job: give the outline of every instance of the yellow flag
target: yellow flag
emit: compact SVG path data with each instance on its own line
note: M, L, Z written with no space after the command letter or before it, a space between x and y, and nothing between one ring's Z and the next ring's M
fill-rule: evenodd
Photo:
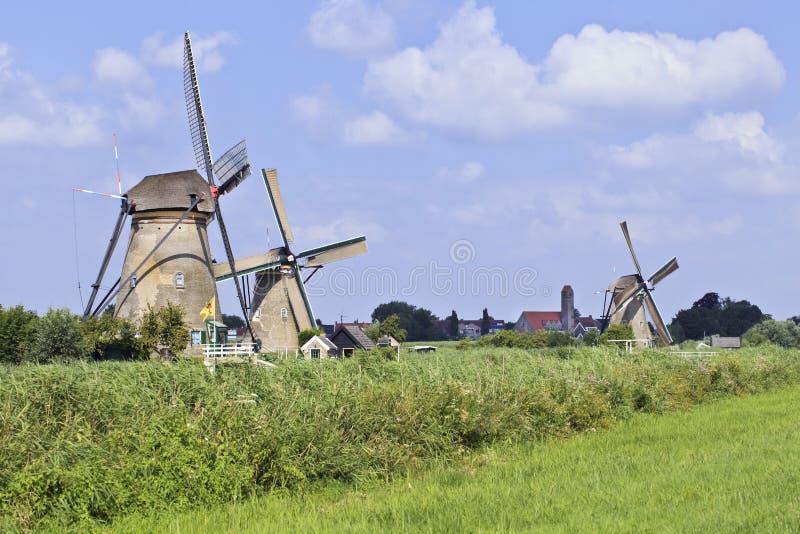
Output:
M206 305L200 312L200 316L204 321L211 317L215 316L215 297L212 297L210 301Z

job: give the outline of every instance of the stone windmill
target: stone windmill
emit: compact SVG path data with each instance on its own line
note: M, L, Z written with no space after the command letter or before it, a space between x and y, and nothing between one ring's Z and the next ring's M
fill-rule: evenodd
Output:
M622 221L620 225L636 269L636 273L620 277L609 285L606 291L606 298L611 295L603 317L604 329L610 324L630 324L636 339L651 339L651 332L645 316L645 307L649 314L658 335L665 345L670 345L673 341L653 298L652 293L656 285L679 267L677 261L674 257L647 279L643 278L640 265L632 245L626 222Z

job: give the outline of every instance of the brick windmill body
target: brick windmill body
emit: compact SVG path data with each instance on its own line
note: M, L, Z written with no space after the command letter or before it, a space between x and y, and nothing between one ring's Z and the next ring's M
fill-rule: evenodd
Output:
M122 270L121 280L130 279L126 287L122 287L117 297L115 316L138 321L149 306L156 310L170 302L182 306L186 313L185 320L192 330L204 330L203 320L198 313L209 300L216 295L216 285L213 274L207 227L213 219L215 202L206 181L194 170L148 176L127 192L128 202L134 205L129 239ZM203 197L201 201L181 219L195 198ZM159 248L153 249L174 226L172 232Z

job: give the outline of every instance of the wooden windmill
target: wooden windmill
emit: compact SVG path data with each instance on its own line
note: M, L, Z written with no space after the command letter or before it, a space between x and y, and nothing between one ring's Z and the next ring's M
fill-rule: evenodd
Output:
M366 237L360 236L303 251L297 254L293 253L290 246L294 238L286 213L275 169L262 169L261 173L272 209L276 219L283 243L282 247L275 248L263 254L237 260L239 275L254 273L255 281L250 299L250 320L257 338L261 341L266 350L282 350L298 348L297 334L302 330L316 326L316 320L304 285L320 269L330 263L359 255L367 252ZM218 282L235 276L227 264L214 265L214 272ZM301 270L309 270L308 276L303 280Z
M603 318L604 330L611 324L630 324L632 328L636 339L651 339L651 332L645 316L645 307L658 335L664 344L671 345L673 341L652 295L655 286L679 267L675 256L646 280L644 279L639 262L633 248L626 222L622 221L620 225L636 270L635 274L622 276L610 284L606 291L606 298L610 297Z

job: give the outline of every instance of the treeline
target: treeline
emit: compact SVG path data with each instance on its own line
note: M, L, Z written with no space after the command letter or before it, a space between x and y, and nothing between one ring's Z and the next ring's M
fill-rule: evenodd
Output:
M167 356L183 351L190 341L190 332L184 320L184 311L180 306L170 304L157 310L150 309L135 323L115 317L109 312L82 321L68 309L50 309L42 317L20 305L9 308L0 307L0 363L12 364L60 362L82 360L106 360L145 359L156 353Z
M800 348L800 316L796 316L784 321L775 320L768 314L763 313L759 307L746 300L735 300L728 297L722 299L717 292L709 292L693 303L690 308L680 310L669 325L670 332L677 343L687 340L701 340L707 337L717 335L728 337L742 337L744 343L753 346L769 343L789 348Z

